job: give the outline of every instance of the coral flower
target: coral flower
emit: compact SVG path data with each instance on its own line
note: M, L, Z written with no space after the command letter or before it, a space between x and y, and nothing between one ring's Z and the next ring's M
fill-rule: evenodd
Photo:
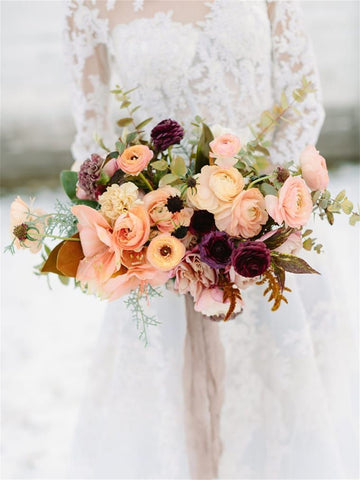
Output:
M147 146L143 145L136 145L128 148L118 157L117 162L120 169L129 174L134 175L138 175L141 171L145 169L153 157L153 152Z
M163 271L169 271L178 265L184 256L186 251L185 246L175 237L165 233L157 236L151 241L147 251L147 260L156 268Z
M160 271L153 266L148 262L146 257L147 247L145 247L138 252L132 251L124 251L122 255L122 263L125 267L118 273L117 273L102 286L102 295L106 297L111 301L119 298L133 290L139 287L142 291L145 290L147 285L155 287L166 283L170 276L169 272Z
M150 220L147 210L141 205L135 205L127 212L119 216L114 225L113 238L114 245L121 250L138 250L148 241L150 233Z
M265 196L266 208L270 216L280 225L284 222L289 226L293 228L299 228L306 224L311 214L313 206L312 199L304 180L299 177L289 177L285 182L281 188L278 197L271 195Z
M110 225L101 213L92 208L82 205L72 207L72 212L78 219L78 227L81 243L85 258L80 261L76 277L78 281L89 286L91 291L97 290L100 284L109 279L116 270L116 261L112 238L112 231Z
M32 205L29 206L18 196L12 203L10 209L10 227L12 235L15 236L14 243L17 248L29 248L31 253L36 253L40 251L42 247L42 235L44 231L44 221L36 218L47 214L41 209L36 209L32 210ZM34 238L32 240L27 237L29 237Z

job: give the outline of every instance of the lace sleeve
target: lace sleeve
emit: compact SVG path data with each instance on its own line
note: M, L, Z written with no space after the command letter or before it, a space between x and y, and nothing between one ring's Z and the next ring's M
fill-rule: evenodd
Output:
M271 25L272 39L272 78L274 99L280 99L281 93L284 89L290 99L291 93L301 83L301 79L304 75L316 87L316 92L308 95L305 101L297 105L297 109L301 111L301 116L294 114L289 115L290 124L283 122L274 132L272 152L274 163L282 163L288 160L297 160L300 152L307 145L316 143L324 118L324 112L321 101L320 83L315 59L310 40L305 31L301 9L298 3L294 1L268 1L268 11Z
M76 136L71 149L75 162L72 168L78 170L82 162L92 153L104 153L95 141L95 134L103 138L105 145L113 142L114 138L110 116L110 71L107 45L108 41L108 20L106 16L107 8L105 2L97 2L90 0L69 0L67 3L65 32L65 41L66 57L71 74L73 115L76 128Z

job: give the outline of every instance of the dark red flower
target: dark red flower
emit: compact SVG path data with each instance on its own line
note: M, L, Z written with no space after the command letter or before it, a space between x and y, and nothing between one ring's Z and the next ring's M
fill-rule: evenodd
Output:
M184 136L184 129L180 124L175 121L170 119L167 119L162 121L153 128L151 132L151 137L156 150L161 151L166 150L169 146L180 143L180 142Z
M246 241L239 244L237 248L233 252L231 258L231 263L237 273L242 276L252 278L260 275L268 269L270 265L270 251L264 242L258 241Z
M213 268L224 268L231 263L231 256L233 249L233 243L230 238L226 232L211 231L203 237L199 246L200 257L203 262L206 263Z
M197 235L201 235L209 232L216 229L214 215L206 210L198 210L193 213L190 221L189 230L191 234Z

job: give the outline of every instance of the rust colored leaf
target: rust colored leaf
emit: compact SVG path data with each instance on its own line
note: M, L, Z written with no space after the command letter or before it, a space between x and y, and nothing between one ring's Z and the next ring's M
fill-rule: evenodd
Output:
M42 273L54 273L62 276L62 272L57 268L57 258L60 250L64 243L64 241L60 243L50 252L48 257L46 261L41 270Z
M84 257L84 254L81 245L81 241L65 241L61 247L58 254L57 259L56 268L60 271L62 275L69 277L76 277L77 270L80 262ZM77 233L71 238L79 238L79 234Z

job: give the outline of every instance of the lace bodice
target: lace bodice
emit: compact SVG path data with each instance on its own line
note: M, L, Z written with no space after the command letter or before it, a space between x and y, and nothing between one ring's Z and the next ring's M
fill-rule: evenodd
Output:
M117 83L127 89L139 87L133 94L133 101L143 106L139 120L149 116L154 117L154 123L170 117L188 125L197 114L211 124L221 124L237 132L258 119L261 112L279 99L282 90L291 93L304 75L315 84L318 91L299 106L303 115L291 123L284 123L274 132L273 149L275 163L294 158L307 143L315 143L323 120L318 77L309 40L304 30L300 8L295 2L244 1L240 0L214 0L208 3L191 0L185 2L142 0L133 1L71 0L68 4L65 36L68 60L71 66L73 81L73 107L77 133L72 149L76 168L86 159L90 152L100 151L94 139L95 132L112 146L117 135L109 90Z

